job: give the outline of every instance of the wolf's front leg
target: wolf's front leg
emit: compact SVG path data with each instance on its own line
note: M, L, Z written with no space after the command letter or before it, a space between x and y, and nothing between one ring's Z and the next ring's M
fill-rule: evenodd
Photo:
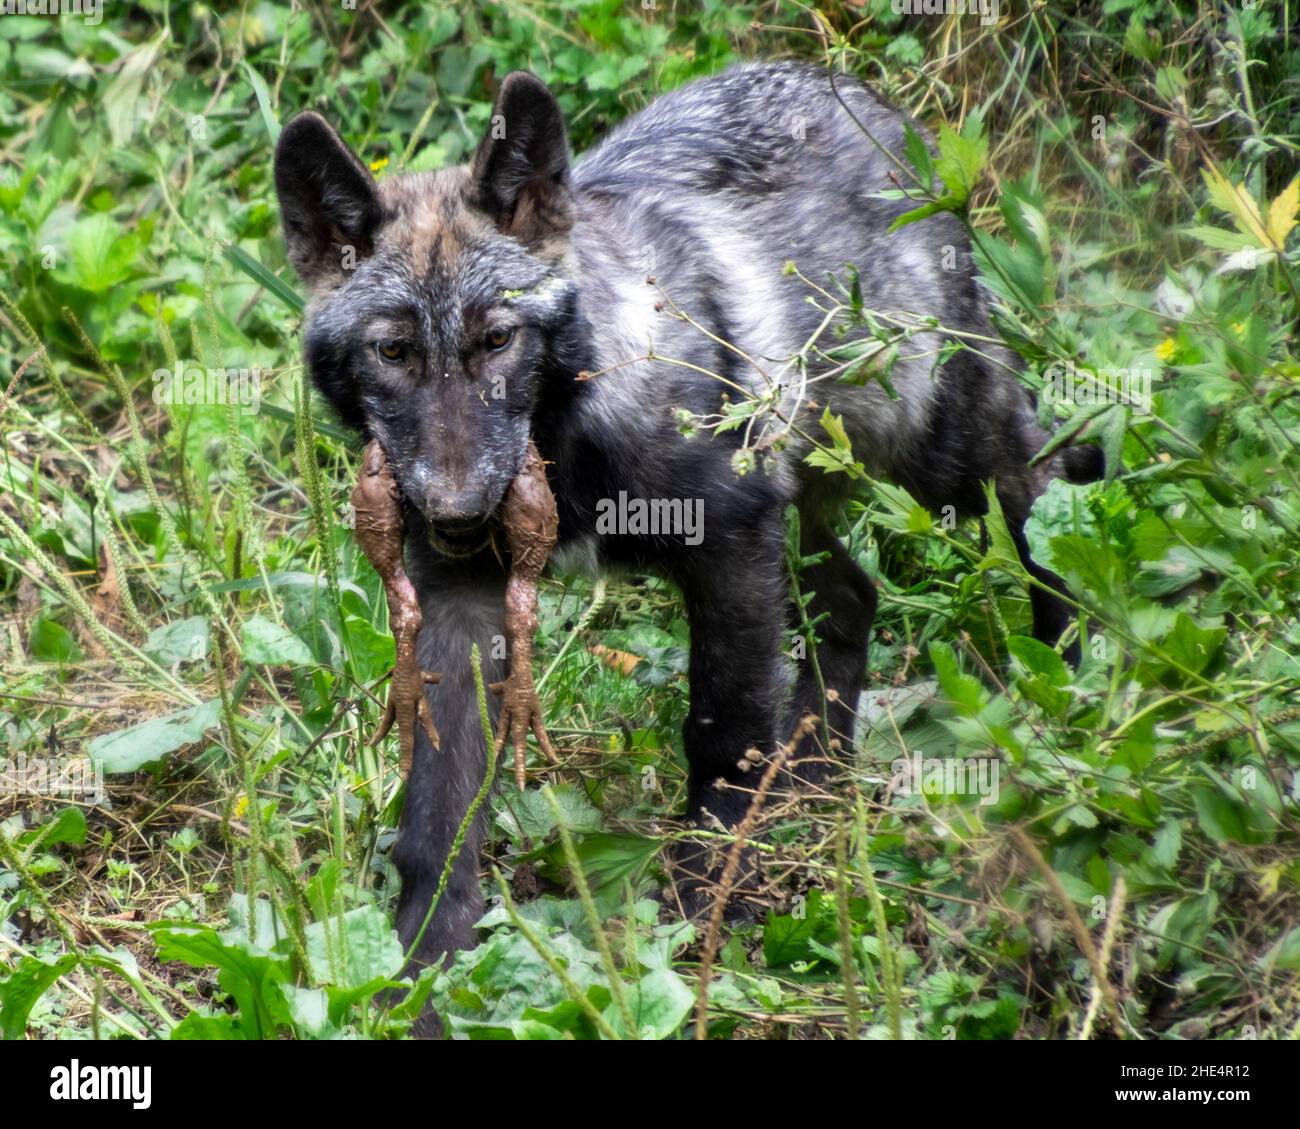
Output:
M469 829L435 913L424 923L459 826L485 777L487 740L483 734L471 659L472 645L478 645L485 683L505 678L503 607L506 575L489 549L463 560L413 559L412 571L421 599L423 619L416 659L423 669L441 671L441 682L427 690L433 720L440 737L440 749L435 749L422 729L417 729L413 763L393 859L402 881L397 918L398 935L407 950L419 939L412 958L415 965L435 963L474 943L472 926L485 910L478 878L479 856L490 814L485 802ZM489 717L495 728L498 701L488 694ZM424 1033L432 1033L436 1025L428 1024Z
M783 612L788 589L782 568L782 534L775 520L732 540L721 553L715 545L677 577L685 597L690 625L690 706L682 737L689 766L688 817L707 829L718 830L716 821L733 828L746 814L763 771L750 752L755 749L764 759L774 754L785 682L780 657ZM685 872L678 884L688 914L702 910L710 895L709 880L717 877L719 857L705 849L688 847L678 852L675 861Z

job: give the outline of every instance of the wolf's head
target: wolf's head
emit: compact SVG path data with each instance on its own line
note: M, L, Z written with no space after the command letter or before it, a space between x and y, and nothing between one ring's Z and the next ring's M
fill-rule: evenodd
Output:
M285 126L275 156L275 177L289 258L311 290L304 351L310 374L347 423L380 442L406 498L426 517L435 546L453 554L479 542L481 530L521 465L546 370L556 368L575 317L576 291L558 272L575 214L563 118L554 97L533 75L517 71L503 79L488 130L470 165L390 178L380 185L322 117L306 111Z

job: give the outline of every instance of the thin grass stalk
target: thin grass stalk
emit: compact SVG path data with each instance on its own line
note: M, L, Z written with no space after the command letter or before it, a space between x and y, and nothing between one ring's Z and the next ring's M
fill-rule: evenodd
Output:
M837 912L838 938L841 962L841 979L844 987L846 1008L846 1026L848 1038L853 1041L859 1039L860 1013L856 975L856 960L853 941L849 901L851 892L847 861L847 832L842 817L838 822L834 846L836 872L835 897Z
M902 1039L901 997L902 993L902 977L901 964L889 933L883 902L871 866L865 804L859 799L856 810L856 836L857 840L856 869L866 888L871 906L880 955L881 977L886 999L886 1014L890 1037L896 1040Z
M568 867L594 937L608 981L629 1038L638 1038L638 1032L610 946L571 836L563 821L563 815L550 785L544 785L541 791L551 809Z

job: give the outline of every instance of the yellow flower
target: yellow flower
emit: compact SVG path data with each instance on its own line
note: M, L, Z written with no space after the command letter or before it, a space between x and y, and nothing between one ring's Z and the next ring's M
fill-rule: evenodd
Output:
M1177 349L1176 345L1172 338L1166 337L1155 349L1155 353L1158 359L1166 363L1170 361L1176 353Z
M236 801L234 807L234 817L241 818L246 814L248 806L248 798L246 794L241 794Z
M378 172L385 168L389 163L389 157L382 157L371 162L369 166L371 172Z
M1239 336L1244 336L1246 329L1246 323L1238 321L1234 323L1232 327L1234 332Z

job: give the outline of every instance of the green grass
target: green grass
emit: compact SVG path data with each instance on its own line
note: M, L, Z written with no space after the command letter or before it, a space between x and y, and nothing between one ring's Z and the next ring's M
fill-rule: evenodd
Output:
M465 160L486 124L495 78L532 67L558 94L579 151L658 93L744 57L797 55L863 75L941 134L941 161L901 162L899 181L970 225L1003 335L1038 391L1067 366L1151 374L1149 406L1043 404L1043 419L1107 451L1108 480L1085 488L1055 484L1036 509L1030 536L1088 613L1079 669L1028 638L1028 593L996 522L953 526L894 487L868 480L828 419L818 459L859 486L841 532L882 592L865 703L872 725L841 793L775 797L760 842L772 911L718 936L703 1020L709 1035L754 1038L1252 1037L1300 1036L1300 865L1297 841L1300 717L1300 371L1294 352L1300 260L1294 231L1300 53L1288 4L1170 6L1133 0L1008 10L999 24L894 16L888 4L706 3L508 2L388 5L381 19L324 5L245 4L238 12L151 2L102 23L0 19L0 350L9 374L43 349L0 399L0 756L101 759L107 797L0 795L0 1036L400 1037L429 992L459 1032L482 1037L690 1037L706 938L656 901L666 844L699 833L727 851L731 838L674 824L684 802L685 618L671 588L654 578L552 579L544 588L537 672L562 768L496 789L484 883L494 902L483 944L393 1008L380 991L403 963L392 921L396 747L366 748L393 650L377 578L357 553L345 520L357 452L305 389L298 334L302 304L280 243L270 164L277 124L308 105L324 110L379 176ZM261 371L259 409L156 402L156 373L179 365ZM997 758L997 797L899 794L895 761L909 756ZM873 324L849 287L837 297L839 318Z

